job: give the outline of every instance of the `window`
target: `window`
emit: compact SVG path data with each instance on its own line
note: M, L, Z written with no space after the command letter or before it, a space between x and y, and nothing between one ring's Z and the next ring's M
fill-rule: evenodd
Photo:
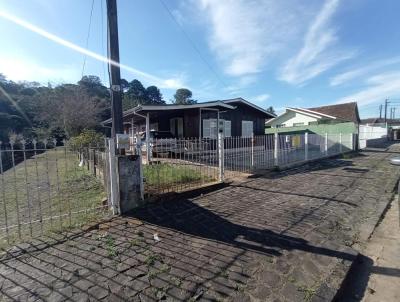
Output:
M225 120L224 121L224 136L227 137L231 137L231 121Z
M217 138L217 120L215 119L204 119L203 122L203 131L202 133L204 138Z
M295 127L299 126L303 126L304 124L304 122L296 122L298 123L293 123L294 128Z
M287 126L284 124L279 124L275 126L277 127L275 128L282 128Z
M242 121L242 137L252 137L253 135L253 121Z
M203 122L202 136L205 138L214 138L214 139L218 137L218 130L217 119L204 119ZM223 126L224 136L226 137L230 137L231 135L231 121L224 120L220 119L219 121L222 122Z
M174 118L170 119L170 132L176 137L183 137L183 118L181 118L177 117L179 118Z

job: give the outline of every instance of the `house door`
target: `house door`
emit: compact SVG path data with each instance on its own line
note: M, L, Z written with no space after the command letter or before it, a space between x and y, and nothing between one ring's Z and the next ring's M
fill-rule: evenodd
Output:
M170 131L174 136L179 137L183 137L183 118L173 118L171 119L170 120Z

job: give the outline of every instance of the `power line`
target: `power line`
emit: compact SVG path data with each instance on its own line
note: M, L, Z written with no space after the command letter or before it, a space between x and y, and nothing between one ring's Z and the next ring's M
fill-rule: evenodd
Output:
M163 0L159 0L162 5L172 19L179 28L180 28L184 35L198 55L203 61L214 75L220 82L224 87L227 87L226 83L225 83L219 75L212 66L201 53L194 42L186 31L177 20Z
M90 36L90 32L92 20L94 5L94 0L92 0L91 7L89 22L87 35L86 39L85 48L88 49L89 40ZM86 53L84 56L82 69L82 73L81 77L83 77L86 63L87 57Z

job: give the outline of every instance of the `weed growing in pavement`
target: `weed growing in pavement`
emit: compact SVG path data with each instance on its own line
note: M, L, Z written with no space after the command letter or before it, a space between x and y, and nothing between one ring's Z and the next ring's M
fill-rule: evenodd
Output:
M313 286L309 287L310 286L300 285L298 288L298 290L304 294L304 301L306 302L310 302L315 294L316 294L317 289L317 285L315 283Z

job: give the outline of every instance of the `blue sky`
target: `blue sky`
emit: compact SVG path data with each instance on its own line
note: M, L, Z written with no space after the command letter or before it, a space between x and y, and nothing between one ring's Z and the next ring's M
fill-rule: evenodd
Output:
M139 79L145 85L158 85L167 101L171 99L177 87L187 87L193 91L195 99L202 101L231 98L240 96L263 107L272 106L280 111L287 106L309 107L357 100L362 117L378 115L378 106L387 98L400 98L400 20L398 16L400 1L391 0L307 0L266 0L262 1L244 0L183 0L118 0L120 45L121 73L126 80ZM92 0L30 0L22 1L0 0L0 72L13 80L33 80L46 83L76 82L81 77L84 55L79 47L85 48ZM87 58L84 74L97 74L103 81L107 82L106 64L94 57L106 55L106 36L105 0L95 0L88 48L91 52ZM172 14L172 18L162 3L168 7Z

